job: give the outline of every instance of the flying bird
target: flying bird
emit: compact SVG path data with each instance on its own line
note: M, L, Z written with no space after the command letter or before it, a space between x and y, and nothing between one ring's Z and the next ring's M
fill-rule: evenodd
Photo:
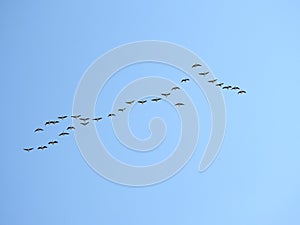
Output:
M82 115L72 115L71 117L75 119L81 118L79 117Z
M236 86L235 86L230 89L232 90L239 90L240 88Z
M50 121L50 123L54 125L60 122L57 120L53 121Z
M119 108L118 111L122 112L126 110L126 108Z
M138 103L143 104L147 102L147 100L139 100Z
M70 134L67 132L62 132L58 135L61 136L65 136Z
M240 90L239 92L238 90L238 94L245 94L247 92L243 90Z
M89 124L88 120L87 122L84 122L80 123L81 125L85 126Z
M125 101L127 102L125 103L130 105L134 103L136 101L134 100L130 101Z
M38 132L45 131L41 128L37 128L37 130L36 128L34 132Z
M161 95L165 97L167 97L172 93L162 93Z
M101 117L95 117L97 118L93 118L92 120L97 121L97 122L101 120L103 118Z
M172 91L181 89L177 86L176 86L171 89Z
M117 116L113 113L108 114L108 118L109 117Z
M218 80L216 79L212 79L214 80L210 80L207 82L214 83Z
M41 150L43 150L47 148L47 146L40 146L36 149Z
M182 106L185 104L180 102L178 103L176 103L175 106L179 106L177 107Z
M182 82L186 82L190 80L189 78L184 78L186 79L182 79L181 82L182 84Z
M85 117L87 118L78 118L81 120L85 122L91 118Z
M200 72L199 75L205 76L210 73L208 72L208 70L207 72Z
M225 83L219 83L217 84L215 85L220 87Z
M66 116L60 116L57 118L62 120L68 117Z
M49 145L53 145L58 143L58 141L54 140L56 141L52 141L48 142Z
M192 68L199 67L202 65L198 63L197 63L193 65L192 64Z
M156 102L160 101L162 99L160 98L154 98L152 99L151 100L151 101Z
M53 124L52 123L52 121L47 121L46 123L45 121L45 126Z
M28 152L32 151L34 148L32 147L30 148L24 148L22 149Z
M68 125L67 130L74 130L76 128L73 126L69 126Z
M233 87L229 85L227 86L225 86L221 89L227 89L227 90Z

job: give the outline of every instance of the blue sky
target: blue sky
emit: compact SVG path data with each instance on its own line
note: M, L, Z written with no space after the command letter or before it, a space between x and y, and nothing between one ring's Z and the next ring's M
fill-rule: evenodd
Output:
M0 159L1 196L0 224L28 225L43 224L87 224L208 224L295 225L300 223L299 210L300 192L299 169L299 116L298 95L300 48L300 33L299 2L290 0L240 1L153 1L23 1L0 1L0 20L1 34L0 38L1 80L0 98L2 103L1 116L2 155ZM158 185L140 188L127 187L112 183L97 175L87 164L82 157L73 136L65 138L53 149L43 152L24 152L21 148L31 145L35 146L48 140L69 125L68 120L58 128L51 127L48 132L38 136L33 134L33 130L48 120L63 114L70 115L76 88L84 72L95 59L116 46L130 42L150 39L170 41L190 49L201 57L220 80L242 86L248 93L240 97L230 92L224 92L227 114L227 129L221 151L213 165L204 173L198 173L198 167L209 133L209 112L201 91L193 88L187 90L191 96L200 96L197 106L201 113L201 135L196 151L189 163L173 178ZM112 99L116 90L112 89L105 94ZM148 134L137 126L141 136Z

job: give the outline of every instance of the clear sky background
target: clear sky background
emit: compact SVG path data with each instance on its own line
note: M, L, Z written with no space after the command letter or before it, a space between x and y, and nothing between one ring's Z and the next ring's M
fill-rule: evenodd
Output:
M0 55L1 141L0 174L0 225L45 225L140 224L197 224L216 225L220 224L241 225L296 225L300 224L300 199L299 106L300 18L299 13L300 3L294 0L208 1L55 1L0 1ZM72 135L61 139L60 144L43 152L34 151L27 154L22 147L36 146L57 137L57 133L63 131L69 120L38 135L33 134L33 130L48 120L64 114L70 115L74 96L78 83L84 72L95 59L111 49L122 44L146 39L164 40L176 43L194 51L203 59L218 78L226 83L242 86L248 93L240 97L232 92L224 92L227 111L227 129L221 151L213 165L204 173L198 173L198 167L209 133L209 110L202 93L193 84L186 90L192 96L199 96L199 101L195 100L200 113L201 131L199 144L191 160L177 175L163 183L149 187L137 188L123 186L109 182L98 175L84 161ZM109 98L99 104L108 108L119 86L112 81L123 82L116 75L104 92ZM156 161L116 152L111 153L125 160L132 160L136 163ZM147 131L133 122L133 129L142 137L147 137ZM171 150L167 147L153 157L160 158L169 154ZM140 69L145 76L146 68L141 67L127 69L138 74ZM171 133L168 144L174 146L172 141L179 137ZM182 75L174 73L171 79L178 80ZM107 139L107 144L118 145L116 141ZM132 112L137 115L144 110L137 108ZM109 130L109 122L103 128ZM154 67L152 73L160 71ZM171 128L176 130L176 124Z

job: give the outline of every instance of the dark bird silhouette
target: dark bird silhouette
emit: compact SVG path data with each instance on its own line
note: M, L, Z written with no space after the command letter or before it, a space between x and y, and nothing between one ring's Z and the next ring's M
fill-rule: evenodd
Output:
M177 107L182 106L185 104L180 102L178 103L176 103L175 106L179 106Z
M87 118L78 118L81 120L85 122L91 118L85 117Z
M125 108L119 108L118 110L119 112L123 112L127 109Z
M67 130L74 130L76 128L73 126L69 126L68 125Z
M189 78L184 78L186 79L182 79L181 82L182 84L182 82L186 82L190 80Z
M232 90L239 90L240 88L236 86L235 86L230 89Z
M108 118L109 117L117 116L113 113L108 114Z
M227 86L225 86L221 89L227 89L227 90L233 87L229 85Z
M148 101L146 100L139 100L138 103L143 104L144 104Z
M225 83L219 83L217 84L215 85L220 87Z
M41 150L43 150L47 148L47 146L40 146L36 149Z
M32 147L30 148L24 148L22 149L28 152L32 151L34 148Z
M247 92L243 90L240 90L239 92L238 90L238 94L245 94Z
M62 120L68 117L66 116L60 116L57 118Z
M125 101L127 102L125 103L130 105L134 103L136 101L134 100L130 101Z
M65 136L70 134L67 132L62 132L58 135L61 136Z
M193 65L192 64L192 68L199 67L202 65L198 63L197 63Z
M207 82L214 83L218 80L216 79L212 79L214 80L210 80Z
M210 73L208 72L208 70L207 72L200 72L199 75L205 76Z
M82 115L72 115L71 117L75 119L81 118L79 117Z
M101 117L95 117L97 118L93 118L93 120L98 122L99 121L103 118Z
M150 101L157 102L161 100L161 98L154 98Z
M176 86L171 89L172 91L181 89L177 86Z
M48 142L49 145L53 145L58 143L58 141L54 140L56 141L52 141Z
M38 132L45 131L41 128L37 128L37 130L36 128L34 132Z
M50 121L50 123L54 125L60 122L57 120L53 121Z
M87 121L85 122L81 122L80 124L84 126L88 125L90 123Z
M45 121L45 126L53 124L52 123L52 121L47 121L46 123Z
M167 97L172 93L162 93L161 95L165 97Z

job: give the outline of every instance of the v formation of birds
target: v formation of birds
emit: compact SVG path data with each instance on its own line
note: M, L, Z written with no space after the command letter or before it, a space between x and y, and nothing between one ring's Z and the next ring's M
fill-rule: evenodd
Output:
M237 94L245 94L246 91L237 86L226 85L222 82L218 82L218 79L214 79L212 80L208 80L208 82L214 85L223 89L237 91ZM80 124L83 126L87 126L92 121L98 122L104 118L102 117L97 117L93 118L85 117L81 115L70 115L71 118L80 120ZM35 149L40 150L44 150L51 146L58 144L58 140L51 140L46 144L35 147L31 147L23 148L23 150L29 152ZM66 115L56 117L59 120L50 120L45 122L44 126L56 125L61 121L69 117ZM68 126L65 131L58 133L59 137L69 136L71 131L77 129L73 126ZM208 70L203 72L199 72L198 75L204 77L209 74ZM36 133L43 132L45 128L38 127L33 132ZM171 95L171 92L167 92L165 93L161 93L161 97L162 96L166 98ZM137 100L137 102L142 105L148 102L143 98L142 100ZM150 99L153 102L157 102L163 99L159 97ZM132 105L136 100L131 100L124 102L128 105ZM185 83L191 80L188 78L183 78L180 83ZM173 104L178 107L184 106L184 103L180 102ZM196 63L192 65L192 68L197 68L203 65ZM109 113L106 117L113 117L118 116L114 113ZM180 87L176 86L170 89L173 91L180 90ZM121 113L126 110L126 106L117 110Z

